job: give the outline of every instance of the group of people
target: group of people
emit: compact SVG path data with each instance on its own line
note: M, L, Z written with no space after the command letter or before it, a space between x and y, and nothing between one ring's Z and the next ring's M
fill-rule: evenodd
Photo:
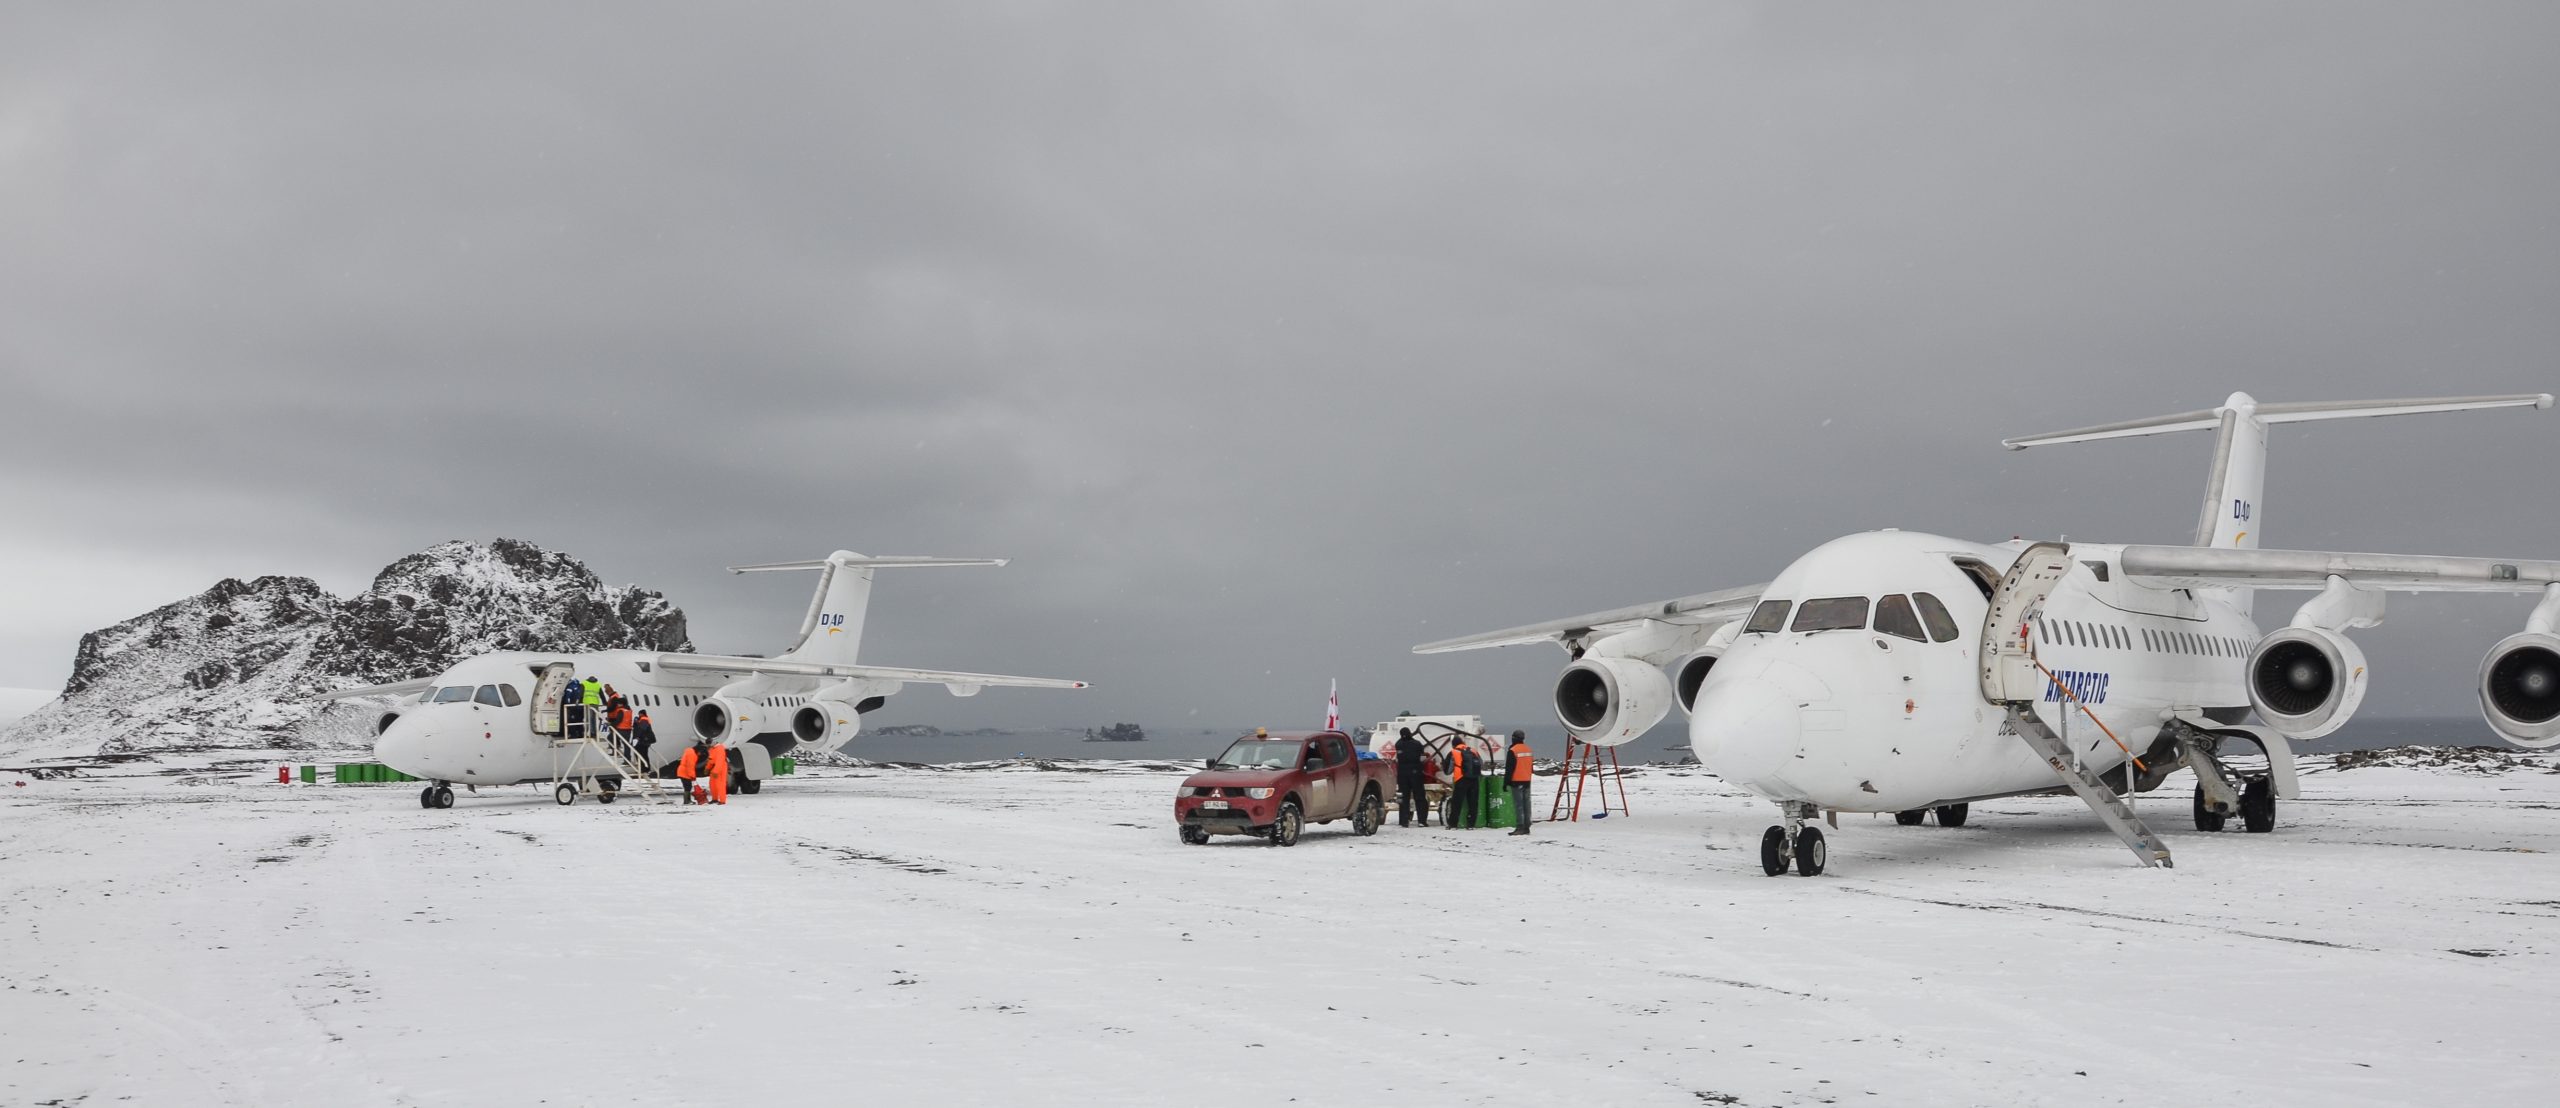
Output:
M1398 785L1398 814L1400 826L1411 826L1417 817L1427 828L1430 811L1425 789L1429 766L1435 764L1426 744L1410 727L1401 728L1395 745ZM1485 773L1484 756L1465 740L1453 738L1440 768L1451 786L1452 804L1444 824L1461 828L1479 825L1480 780ZM1509 789L1515 821L1514 836L1530 835L1529 795L1535 756L1522 729L1511 733L1503 773Z
M627 697L592 676L567 682L562 691L560 701L563 737L583 739L598 721L628 739L642 765L654 767L658 764L650 755L656 739L650 714L644 709L634 712ZM684 804L726 804L730 785L731 758L727 748L701 740L684 750L675 766ZM701 798L697 799L697 780L701 783Z

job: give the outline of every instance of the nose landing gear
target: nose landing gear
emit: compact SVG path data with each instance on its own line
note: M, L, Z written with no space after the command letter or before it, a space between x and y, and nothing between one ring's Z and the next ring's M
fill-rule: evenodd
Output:
M424 787L420 795L420 806L425 809L448 809L454 806L454 795L449 785L440 782Z
M1781 802L1785 826L1771 826L1764 833L1761 848L1761 858L1764 874L1775 877L1786 874L1791 863L1800 875L1809 877L1821 874L1827 863L1827 843L1819 827L1806 826L1805 821L1817 814L1814 806L1803 802Z

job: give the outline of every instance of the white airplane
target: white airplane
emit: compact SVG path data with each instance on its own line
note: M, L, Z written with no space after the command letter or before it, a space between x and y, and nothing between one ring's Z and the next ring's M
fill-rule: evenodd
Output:
M2540 592L2523 630L2495 644L2481 666L2478 695L2490 728L2521 748L2560 746L2560 562L2259 549L2267 427L2278 423L2553 404L2550 394L2340 403L2261 404L2239 392L2215 409L2006 440L2013 449L2194 430L2217 430L2219 441L2193 546L2014 541L1990 544L1891 530L1840 537L1801 556L1770 582L1421 645L1418 654L1553 642L1573 656L1553 690L1559 718L1575 739L1606 746L1630 741L1681 705L1696 758L1725 781L1779 804L1784 822L1763 834L1763 872L1820 874L1828 849L1812 818L1823 812L1894 812L1901 824L1961 825L1973 801L2066 788L2082 797L2146 864L2169 865L2169 853L2119 795L2154 788L2180 766L2195 771L2194 824L2214 832L2236 811L2248 832L2273 829L2276 799L2296 797L2290 741L2327 736L2353 716L2368 689L2365 657L2344 632L2380 624L2386 592ZM2263 588L2317 591L2284 625L2263 632L2252 616L2252 593ZM2267 756L2266 770L2236 775L2220 755L2225 742L2254 743Z
M731 567L733 573L816 570L820 578L795 647L776 658L623 650L587 652L492 652L463 661L430 679L336 691L322 699L399 695L409 701L379 717L375 755L382 764L429 782L420 793L421 807L452 808L454 789L547 781L565 806L584 790L607 802L643 768L663 775L696 739L730 748L734 791L755 793L773 772L772 760L807 748L838 749L856 737L866 714L908 683L940 684L963 698L989 686L1082 689L1083 681L856 665L875 569L903 567L1005 565L1004 559L868 557L840 550L824 560ZM570 680L595 676L628 698L634 710L649 710L658 738L644 756L610 741L576 742L565 739L560 698Z

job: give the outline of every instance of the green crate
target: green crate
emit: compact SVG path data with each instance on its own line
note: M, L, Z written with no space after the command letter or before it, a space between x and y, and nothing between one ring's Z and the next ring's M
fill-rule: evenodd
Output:
M784 776L796 774L796 759L787 757L774 760L775 776Z
M299 777L301 782L306 784L315 783L316 779L316 767L312 765L302 765L299 771Z

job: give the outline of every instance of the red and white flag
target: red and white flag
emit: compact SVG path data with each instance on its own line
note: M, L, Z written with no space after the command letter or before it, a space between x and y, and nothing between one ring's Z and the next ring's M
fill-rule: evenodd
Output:
M1340 722L1338 700L1338 678L1329 685L1328 707L1325 728L1327 730L1339 730Z

